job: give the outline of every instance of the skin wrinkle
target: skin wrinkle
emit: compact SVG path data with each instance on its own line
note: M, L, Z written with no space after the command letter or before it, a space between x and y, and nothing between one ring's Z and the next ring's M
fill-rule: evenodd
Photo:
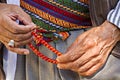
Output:
M118 29L113 25L107 21L106 20L103 24L97 27L92 28L91 30L87 31L79 36L76 41L77 41L72 44L71 49L70 49L66 52L67 53L62 55L57 58L59 63L58 64L58 68L63 69L69 69L74 71L83 76L90 76L94 75L97 71L99 71L102 66L105 65L105 61L106 62L108 57L109 57L110 52L116 43L116 42L120 40L118 38L120 35L119 29ZM71 61L71 58L74 58L72 57L77 58ZM81 40L82 38L82 41L78 42L79 38ZM85 51L83 52L81 54L81 51ZM68 56L69 54L69 58ZM66 59L68 60L65 60Z
M89 59L83 60L84 61L79 60L80 62L79 63L75 63L71 64L71 65L70 69L71 67L73 71L74 70L74 66L77 67L78 66L79 67L83 65L93 58L97 56L98 55L100 55L98 54L93 56L92 55ZM81 63L83 64L79 65L81 61ZM76 62L78 62L77 60Z
M120 32L120 29L118 30L117 28L113 30L113 34L112 37L115 41L115 37L116 38L120 38L119 35L120 37L120 33L117 35L115 34L119 32ZM119 40L120 40L120 39L119 39Z
M31 32L29 35L31 36L26 37L25 36L23 37L22 35L14 36L6 36L7 38L4 37L3 38L6 43L7 42L9 42L9 39L8 38L15 37L17 37L13 40L17 40L16 41L15 45L16 44L15 46L17 47L21 45L22 43L23 45L27 43L23 43L22 38L19 38L20 36L24 38L25 37L26 39L26 40L30 38L30 41L32 41ZM3 31L3 35L4 33L5 32L7 31ZM10 34L6 34L9 35L12 33L8 33ZM12 34L12 35L13 35L14 34ZM19 36L19 37L18 38L18 36ZM4 39L4 38L5 38L6 39Z
M21 54L29 54L29 50L28 49L20 48L19 47L23 45L25 45L29 43L33 40L32 38L31 31L36 28L34 23L30 23L32 22L30 16L26 13L19 7L15 5L0 3L0 14L1 12L0 19L0 26L1 28L0 33L3 33L0 36L1 37L3 37L0 40L7 48L8 49L16 53ZM13 47L11 47L7 45L10 40L14 40L15 42L15 46ZM20 20L18 21L23 22L23 25L18 24L16 21L16 20Z
M78 55L78 53L70 54L70 56L72 56L70 60L73 61L77 60L78 58L81 57L82 55L84 55L85 50L87 50L88 48L90 49L90 48L92 48L93 46L97 44L94 44L94 43L88 43L88 42L93 42L93 41L88 41L86 40L85 43L83 43L83 47L82 47L82 50L79 50L79 49L75 49L80 51L75 51L75 52L81 52L81 55L77 56ZM78 47L80 45L76 46L76 48L80 48ZM86 43L88 43L86 47ZM94 44L94 45L91 44ZM87 37L87 36L86 36ZM80 53L79 54L80 54Z
M76 61L73 66L75 65L76 68L80 68L79 67L84 65L85 64L90 60L95 57L99 55L100 54L97 54L92 56L88 59L82 60L83 61L80 60ZM83 56L85 54L84 52ZM79 62L79 63L76 62L80 61ZM79 65L80 64L82 65Z
M91 69L95 69L93 71L97 71L97 67L96 69L93 68L95 67L99 65L99 66L102 65L104 61L105 58L102 57L102 55L99 56L104 59L100 59L99 63L95 66L94 65ZM84 75L89 76L93 74L92 72L88 70L89 71L88 73L87 71L79 74ZM106 53L105 51L104 53ZM106 56L107 56L107 55L106 54ZM102 67L103 66L101 66L101 67ZM90 72L92 73L89 73Z
M100 62L100 59L97 59L97 60L92 60L93 64L90 65L89 63L85 65L88 65L90 67L86 68L83 66L83 67L81 67L78 69L78 72L82 73L88 71L91 67ZM89 64L89 65L88 64Z
M75 52L81 52L81 54L79 53L80 55L78 57L78 53L70 54L71 58L70 56L70 62L77 60L78 58L82 56L85 51L81 51L83 50L75 49L79 51L75 51ZM78 48L80 47L75 47ZM70 53L71 53L71 52L70 51Z
M89 73L89 75L88 74L85 74L89 76L90 75L93 73ZM109 47L107 47L110 51L110 47L109 49L110 45ZM102 65L104 63L99 64ZM105 47L104 51L106 49ZM100 63L102 60L101 58L101 60ZM105 51L104 53L106 53ZM111 47L111 48L112 48L113 47ZM108 52L109 52L109 51L108 50ZM103 54L102 53L102 55L103 55ZM107 55L106 54L106 56L107 56ZM103 59L104 59L104 58L103 57ZM101 67L102 67L102 66L101 65Z
M79 68L80 66L82 66L87 63L89 61L93 59L99 55L99 53L90 57L89 57L89 59L86 59L82 61L81 60L79 60L75 62L79 62L79 63L74 63L74 64L77 64L77 67L76 68ZM78 65L81 64L81 65ZM80 63L81 62L81 63ZM75 65L76 66L76 65Z

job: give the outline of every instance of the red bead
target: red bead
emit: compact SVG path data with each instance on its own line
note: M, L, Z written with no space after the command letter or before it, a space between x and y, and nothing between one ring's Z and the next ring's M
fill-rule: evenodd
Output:
M41 43L42 44L50 50L59 56L62 54L62 53L57 50L49 44L44 40L43 41L41 34L39 37L39 34L38 36L36 32L38 32L37 28L35 33L35 31L32 32L32 34L35 38L36 43L39 44ZM48 62L50 62L56 64L58 63L57 60L54 60L49 58L41 53L30 43L29 46L37 56L41 57L42 59Z

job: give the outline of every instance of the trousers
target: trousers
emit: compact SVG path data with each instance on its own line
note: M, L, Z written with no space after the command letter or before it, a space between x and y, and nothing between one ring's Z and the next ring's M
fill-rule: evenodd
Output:
M88 77L83 77L74 72L73 72L69 70L61 70L57 68L55 64L52 64L42 60L42 59L38 57L31 51L30 55L26 56L24 56L18 55L18 60L17 69L16 73L15 80L120 80L120 76L119 78L120 72L120 68L119 70L120 64L120 59L117 58L112 55L110 55L106 63L103 68L98 71L94 76ZM58 50L63 53L66 51L66 50L72 43L76 38L79 35L84 32L84 30L80 30L78 31L74 31L70 32L71 34L71 35L67 40L63 42L64 41L52 42L51 45L53 46ZM44 53L44 55L49 56L51 58L55 59L56 57L56 55L54 54L46 48L43 46L41 46L38 48L40 52Z
M120 80L120 76L119 78L120 72L120 68L119 70L120 64L120 59L117 57L112 55L112 53L120 54L120 52L115 50L116 51L112 51L110 56L109 56L107 61L105 65L93 76L89 77L83 77L74 72L73 72L69 70L61 70L57 68L55 64L52 64L44 61L38 57L31 51L30 55L25 56L21 55L18 55L17 63L17 67L15 76L15 80ZM90 9L92 22L94 26L100 25L106 18L108 12L113 8L114 8L118 0L90 0ZM72 43L76 38L79 35L85 31L86 30L79 30L77 31L71 31L71 36L65 41L51 42L50 44L58 50L63 53L66 51L66 50ZM55 59L56 57L56 55L51 52L43 46L39 46L41 47L36 47L38 48L40 52L44 53L45 55ZM118 50L120 46L118 44L117 48Z

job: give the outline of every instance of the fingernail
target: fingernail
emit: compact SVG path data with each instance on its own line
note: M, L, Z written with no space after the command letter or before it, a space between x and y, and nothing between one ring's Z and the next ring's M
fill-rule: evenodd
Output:
M34 30L36 27L37 26L33 23L31 23L32 26L31 30Z

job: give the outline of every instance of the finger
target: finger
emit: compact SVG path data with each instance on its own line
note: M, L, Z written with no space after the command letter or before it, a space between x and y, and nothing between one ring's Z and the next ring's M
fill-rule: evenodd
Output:
M31 17L27 13L23 12L22 14L19 14L18 19L19 21L22 22L24 25L27 25L29 24L32 23ZM25 14L23 15L23 14ZM23 17L24 16L24 17Z
M96 71L100 68L101 64L98 64L94 66L86 72L80 73L82 72L77 72L82 76L91 76L96 72L98 72Z
M72 69L73 64L71 63L62 63L64 64L60 63L62 64L57 64L57 67L60 69Z
M92 59L92 60L85 64L84 65L79 63L79 60L77 61L66 63L58 63L57 67L60 69L69 69L77 72L78 71L81 73L87 71L92 67L98 63L100 62L101 58L101 56L99 56L97 57Z
M69 50L67 53L57 57L57 60L59 63L63 63L63 62L66 63L66 62L71 62L76 60L81 57L83 54L85 54L85 53L88 49L90 49L95 46L94 42L89 41L88 44L85 45L83 43L85 42L82 43L79 43L79 45L77 45L74 47L71 48L71 50ZM90 56L87 54L87 56ZM89 54L91 54L89 53ZM84 45L84 46L83 45ZM85 59L84 60L85 60Z
M29 15L24 12L19 13L15 14L17 13L11 13L9 16L14 20L19 20L22 24L27 25L31 23L32 23L32 21Z
M60 69L68 69L78 72L76 71L83 72L84 72L88 70L93 66L98 63L99 63L100 59L101 61L101 56L97 56L99 57L94 58L90 61L91 60L87 60L86 62L82 60L81 62L79 59L77 61L65 63L58 63L57 67ZM82 62L83 62L83 63L82 64ZM85 65L85 63L86 63L86 64Z
M82 72L82 73L78 71L79 74L83 76L90 76L97 72L105 63L111 50L113 47L113 45L111 45L111 46L103 48L103 50L101 52L101 56L102 58L99 62L99 63L91 67L88 71Z
M85 76L91 76L97 72L103 65L103 64L104 63L100 62L96 64L88 69L89 70L81 71L79 68L78 72L80 75Z
M18 41L14 41L14 47L19 47L25 45L29 43L33 40L33 37L30 37L29 39L17 42ZM1 37L3 42L4 40L4 44L8 44L10 40L10 39L3 36L0 37L0 39Z
M6 46L6 48L10 50L11 51L15 52L19 54L24 54L25 55L29 54L29 50L27 49L21 48L9 47L7 41L6 43L5 38L2 38L1 42ZM1 35L0 37L1 39Z
M97 57L92 59L92 60L85 64L81 66L78 66L80 67L73 70L76 71L77 71L81 73L86 72L91 68L96 65L100 63L102 58L101 54L100 56Z
M70 62L74 61L79 58L79 57L83 55L83 53L87 51L89 49L97 45L95 41L92 39L90 40L89 38L85 38L87 37L87 33L84 35L83 33L84 36L80 36L79 38L81 37L82 41L81 40L79 44L79 39L78 39L73 43L66 53L67 54L60 55L62 56L57 57L58 62L62 63L63 62ZM82 39L83 38L85 39Z
M87 50L86 51L81 57L78 58L80 59L78 59L73 63L76 64L78 65L75 65L77 69L78 68L83 65L87 63L98 56L101 55L101 49L102 51L104 44L105 46L105 42L103 42L105 41L101 42L97 45L92 48L91 48Z
M14 39L15 41L19 41L28 39L28 38L32 37L31 32L30 32L23 34L14 34L5 29L2 28L4 27L1 27L0 32L1 32L0 35L4 36L10 39Z
M20 34L24 33L22 34L27 33L31 31L36 28L36 25L32 23L28 25L19 25L18 23L11 21L8 23L9 24L5 26L7 29L8 30L12 32L13 33L18 33L16 34L22 33ZM10 26L10 28L9 28L6 27Z
M13 16L18 20L24 24L25 25L27 25L32 22L31 18L30 17L27 13L22 10L22 8L19 8L21 7L14 5L16 6L11 6L14 7L14 11L13 9L11 14L8 15L12 17Z
M28 49L21 48L17 48L6 46L9 50L18 54L24 55L28 55L30 53Z
M85 51L83 51L78 47L76 47L73 51L73 49L64 54L60 56L58 56L56 60L60 63L63 63L72 62L77 59L81 56L82 56ZM79 49L78 50L78 48L79 48Z
M23 41L15 42L15 47L19 47L27 44L31 42L32 42L33 38L34 37L32 37L28 39Z
M86 63L90 64L90 61L95 58L96 60L96 57L100 55L100 52L102 48L105 43L106 42L100 42L102 43L98 43L100 44L96 46L91 49L90 49L80 57L76 60L72 62L60 63L58 64L58 68L63 69L70 69L76 71L83 66L85 65L83 64L88 64ZM98 61L97 59L95 63L94 60L91 62L94 62L94 64L100 60L100 58L98 58ZM85 67L88 67L88 70L93 64L93 63L90 65ZM83 71L87 70L87 68L84 68ZM63 59L62 57L61 59ZM61 54L61 56L62 56L62 55ZM74 55L73 54L73 56L74 56ZM67 56L66 55L66 57L67 57ZM69 58L70 58L70 57L69 56ZM67 59L68 61L68 58Z
M2 26L6 28L4 29L6 29L13 33L26 33L31 31L36 28L36 25L33 23L32 23L28 25L20 25L15 21L14 21L7 17L7 18L4 19L5 22L3 22L7 24L5 24ZM6 17L6 16L5 15L5 17ZM7 20L7 23L6 22Z
M32 38L31 32L29 32L25 34L17 34L11 35L12 36L8 38L10 39L14 39L17 43L18 42L30 39L31 38Z

